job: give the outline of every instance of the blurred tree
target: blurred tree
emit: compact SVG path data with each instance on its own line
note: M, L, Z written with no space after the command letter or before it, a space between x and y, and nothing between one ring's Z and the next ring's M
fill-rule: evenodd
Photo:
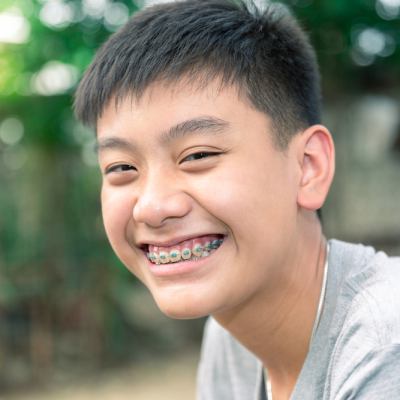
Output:
M393 91L400 84L400 2L395 0L355 0L350 2L343 0L330 1L326 0L286 0L285 3L290 6L310 34L313 43L317 51L323 79L324 94L329 98L346 94L357 94L367 91Z

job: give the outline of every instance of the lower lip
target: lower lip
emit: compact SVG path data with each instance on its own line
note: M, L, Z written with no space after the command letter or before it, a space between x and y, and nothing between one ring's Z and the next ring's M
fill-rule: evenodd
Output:
M151 262L146 258L149 266L149 270L153 273L152 274L158 277L170 277L182 275L187 275L196 272L200 269L204 267L210 260L220 249L223 246L224 242L223 242L220 247L212 252L209 256L200 258L201 259L195 260L181 261L176 263L162 264L155 264Z

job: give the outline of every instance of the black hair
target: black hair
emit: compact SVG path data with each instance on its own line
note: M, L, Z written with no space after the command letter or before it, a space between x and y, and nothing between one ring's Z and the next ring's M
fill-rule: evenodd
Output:
M284 149L293 135L306 127L320 122L320 79L315 54L304 32L288 11L271 4L262 12L253 5L246 5L245 0L187 0L155 5L138 12L116 33L103 45L85 74L77 90L74 105L77 118L86 124L95 127L98 119L112 98L117 102L128 95L140 97L149 85L157 81L172 83L188 78L204 85L217 78L224 85L236 85L255 108L271 116L276 136L276 143Z

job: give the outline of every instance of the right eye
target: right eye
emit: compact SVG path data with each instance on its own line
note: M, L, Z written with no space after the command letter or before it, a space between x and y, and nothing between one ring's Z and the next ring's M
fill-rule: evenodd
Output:
M196 161L201 160L206 158L220 155L220 152L213 152L205 151L201 151L189 155L182 160L182 162L192 161Z
M116 173L121 173L129 171L136 171L136 168L133 166L129 164L117 164L109 167L105 170L105 174Z

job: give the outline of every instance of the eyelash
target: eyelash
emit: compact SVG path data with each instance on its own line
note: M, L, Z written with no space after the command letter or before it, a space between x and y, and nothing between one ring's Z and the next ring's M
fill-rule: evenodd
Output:
M137 169L133 166L128 164L116 164L118 165L114 165L106 169L105 173L107 174L117 172L115 173L121 172L132 171Z
M216 152L210 152L203 151L195 153L189 155L183 159L180 163L188 161L197 161L206 158L220 155L222 153ZM194 159L190 160L188 159L192 157L193 158L194 156ZM199 156L197 159L196 156Z
M202 151L200 152L194 153L189 155L183 159L180 163L186 162L189 161L198 161L202 159L220 155L222 153L218 152L210 152ZM118 173L130 171L135 171L136 169L133 165L127 164L118 164L110 167L106 169L105 173L107 174L114 173ZM188 159L190 158L194 158L192 160Z

